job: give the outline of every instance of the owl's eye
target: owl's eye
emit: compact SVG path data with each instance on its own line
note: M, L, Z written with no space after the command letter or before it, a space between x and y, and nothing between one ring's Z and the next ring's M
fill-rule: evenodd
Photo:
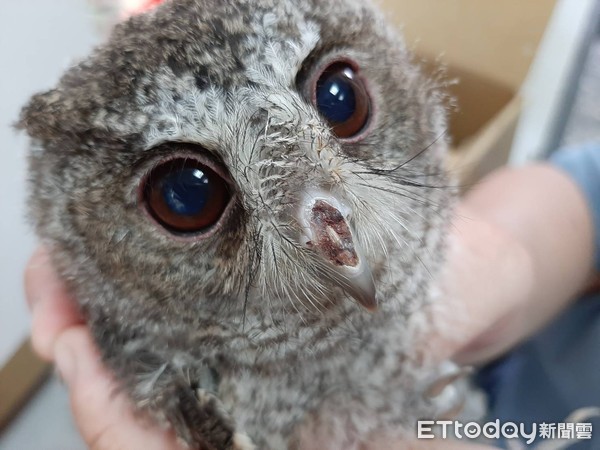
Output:
M336 62L325 68L317 80L313 96L313 100L317 109L328 122L337 136L343 139L351 138L357 135L366 127L370 114L370 103L367 91L363 83L350 64L342 62Z
M223 214L231 198L228 182L221 176L208 166L193 158L178 158L167 161L153 169L146 181L143 192L147 209L157 222L170 231L178 233L195 233L205 231L217 223Z

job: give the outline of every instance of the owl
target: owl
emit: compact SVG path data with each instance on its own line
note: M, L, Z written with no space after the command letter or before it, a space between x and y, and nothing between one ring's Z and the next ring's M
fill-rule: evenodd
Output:
M362 0L171 0L117 25L107 41L66 72L54 89L32 96L17 124L29 134L29 211L37 233L50 250L55 267L73 292L107 366L140 415L172 428L189 448L214 449L359 448L380 431L412 437L417 418L432 418L457 406L461 397L453 387L451 365L432 363L416 343L432 327L427 307L437 298L436 275L444 259L444 241L454 195L444 171L446 117L443 83L425 75L402 39L373 6Z

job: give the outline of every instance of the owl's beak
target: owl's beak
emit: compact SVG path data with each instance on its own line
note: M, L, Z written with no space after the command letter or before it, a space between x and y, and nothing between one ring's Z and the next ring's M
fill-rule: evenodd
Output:
M319 254L326 262L330 270L323 271L331 281L337 284L348 294L369 311L375 311L377 307L376 290L370 267L361 249L355 241L350 227L347 221L349 209L333 196L319 192L312 192L304 196L299 213L299 218L304 230L302 243Z

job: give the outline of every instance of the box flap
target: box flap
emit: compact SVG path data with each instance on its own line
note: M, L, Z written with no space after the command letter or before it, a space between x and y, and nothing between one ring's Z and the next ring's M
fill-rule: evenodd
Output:
M409 45L414 45L418 54L429 59L434 59L440 56L450 66L460 68L480 77L488 79L492 82L517 90L521 85L527 73L555 4L557 0L538 0L532 1L512 0L492 1L470 0L376 0L389 14L390 20L401 27Z

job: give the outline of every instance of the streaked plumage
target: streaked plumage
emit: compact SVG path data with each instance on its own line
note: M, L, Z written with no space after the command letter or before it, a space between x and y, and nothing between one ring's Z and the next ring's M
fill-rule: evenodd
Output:
M436 297L435 276L443 259L444 237L453 196L443 171L445 116L440 82L427 78L413 60L403 41L371 6L359 0L173 0L117 26L109 41L67 72L54 90L34 96L22 112L20 124L32 138L30 161L31 216L43 241L49 244L57 267L76 293L104 359L138 409L174 426L179 436L192 446L217 449L250 448L250 441L260 449L295 448L326 430L328 449L352 449L378 429L412 434L416 417L429 417L453 406L456 398L431 400L423 391L448 368L433 366L415 348L416 338L430 326L424 307ZM157 164L174 157L196 159L220 173L230 182L232 199L218 226L203 234L173 234L148 217L139 186ZM311 86L323 67L335 61L351 61L369 97L369 119L358 139L339 139L312 101Z

